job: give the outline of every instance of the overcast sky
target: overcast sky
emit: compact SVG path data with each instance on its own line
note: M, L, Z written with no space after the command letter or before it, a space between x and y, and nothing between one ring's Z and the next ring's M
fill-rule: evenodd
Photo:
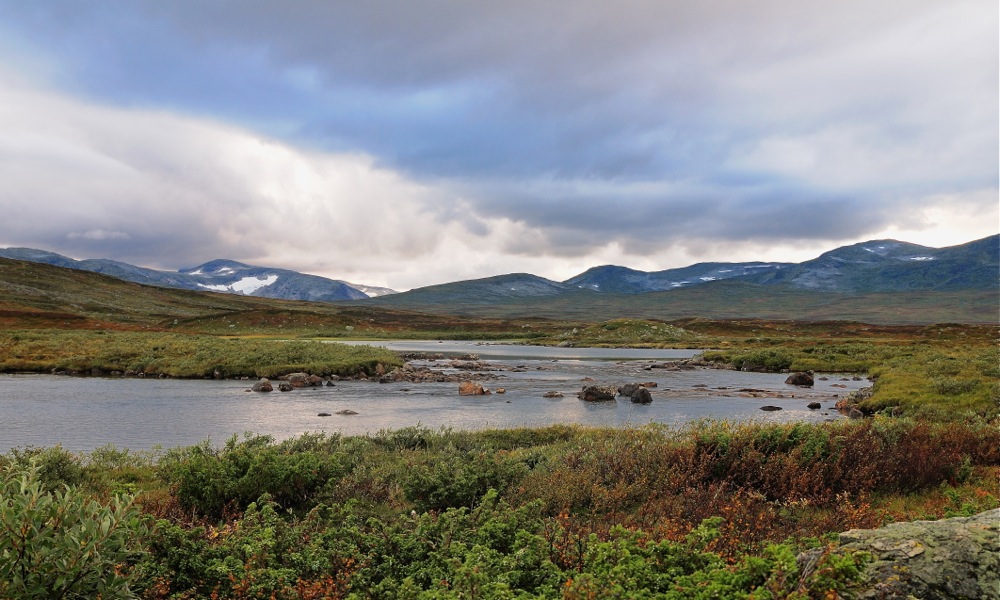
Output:
M805 260L837 246L877 238L894 238L940 248L998 233L1000 17L996 0L744 0L654 1L218 0L0 0L0 246L28 246L82 258L109 258L170 271L222 257L399 289L524 270L560 281L601 263L655 271L704 261Z

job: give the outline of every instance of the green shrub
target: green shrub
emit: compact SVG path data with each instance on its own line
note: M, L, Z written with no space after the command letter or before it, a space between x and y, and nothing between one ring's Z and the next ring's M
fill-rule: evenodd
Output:
M63 486L75 486L82 483L85 477L83 467L79 456L58 446L43 448L29 446L22 448L15 448L10 451L10 462L22 469L26 469L33 464L36 468L38 480L44 489L51 491L59 489Z
M454 452L437 458L432 461L409 465L400 476L400 484L407 499L414 503L419 510L442 510L455 507L470 507L491 488L505 490L525 476L529 469L525 463L511 458L499 457L493 453Z
M174 493L181 505L202 515L221 518L228 510L240 511L264 494L284 508L294 508L306 505L331 478L343 476L345 469L341 455L311 451L290 451L275 445L271 436L245 436L243 440L233 435L222 450L213 449L207 442L187 449L167 453L160 465L164 477L175 489Z
M145 535L145 528L130 496L116 496L105 506L72 487L64 486L61 490L47 491L41 480L39 467L33 463L26 468L11 463L0 474L0 598L134 598L129 588L130 579L123 564L136 553Z

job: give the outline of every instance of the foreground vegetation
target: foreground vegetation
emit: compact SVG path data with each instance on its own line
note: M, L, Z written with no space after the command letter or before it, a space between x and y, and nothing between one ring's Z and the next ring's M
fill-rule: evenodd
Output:
M475 432L432 431L413 428L361 437L306 435L278 443L265 436L234 437L221 449L204 444L153 455L106 448L78 456L56 448L15 450L1 457L4 493L0 508L0 597L60 597L225 598L751 598L807 598L850 589L867 557L831 551L808 570L794 559L806 547L826 546L825 534L892 521L975 513L999 505L1000 430L981 421L945 423L881 418L807 426L699 423L680 430L660 427L609 431L573 427Z

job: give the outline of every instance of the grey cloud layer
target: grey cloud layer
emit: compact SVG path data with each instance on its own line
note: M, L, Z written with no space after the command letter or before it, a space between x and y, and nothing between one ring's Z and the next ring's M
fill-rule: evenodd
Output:
M666 247L688 237L720 241L851 239L889 227L904 213L941 197L969 195L988 203L998 179L998 8L994 0L805 2L794 0L675 2L643 1L526 2L408 1L352 2L288 1L16 2L0 2L0 32L52 65L45 82L100 103L209 116L321 152L362 152L411 179L462 196L467 232L486 235L482 218L503 218L543 233L530 243L507 243L510 252L548 252L562 257L587 253L587 235L642 253L642 246ZM80 242L135 243L112 235L90 240L81 232ZM436 213L442 225L456 218L447 210Z

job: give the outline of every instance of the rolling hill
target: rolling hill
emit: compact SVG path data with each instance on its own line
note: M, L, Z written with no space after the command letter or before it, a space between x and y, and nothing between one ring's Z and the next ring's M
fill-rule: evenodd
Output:
M845 320L856 320L878 323L995 322L1000 304L1000 235L957 246L937 249L891 240L877 240L839 248L804 263L703 263L680 269L646 272L615 266L596 267L560 283L524 273L431 286L365 302L379 306L474 316L504 317L535 316L552 318L607 319L624 316L669 319L688 317Z

